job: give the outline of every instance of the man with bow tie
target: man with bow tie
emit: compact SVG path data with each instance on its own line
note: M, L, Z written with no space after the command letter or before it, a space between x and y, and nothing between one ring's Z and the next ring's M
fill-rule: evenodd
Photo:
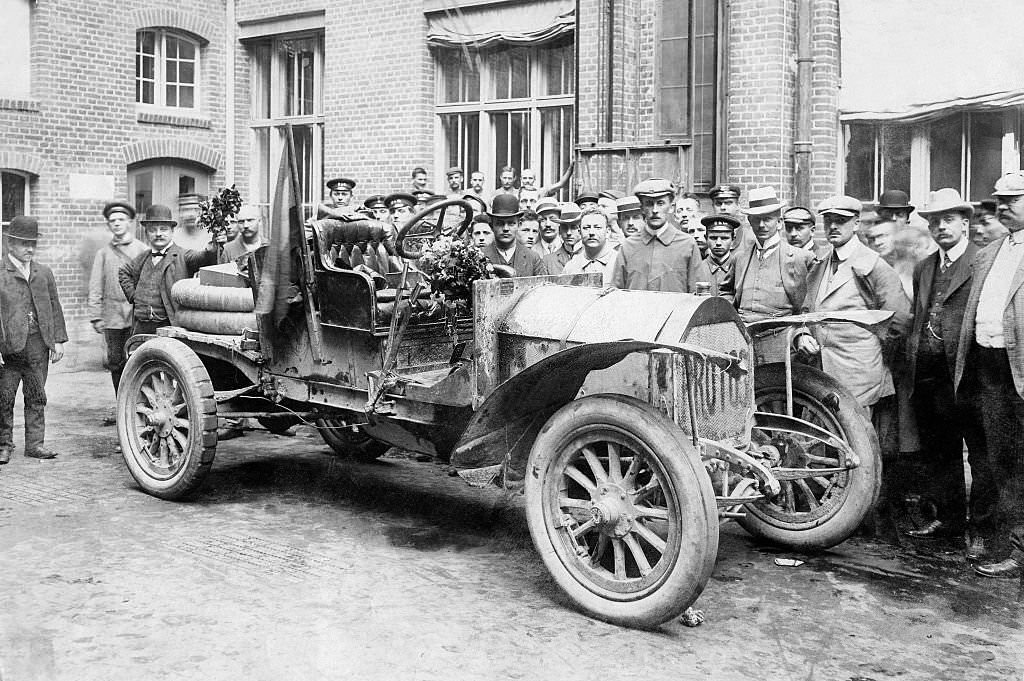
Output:
M119 281L126 298L133 306L133 323L132 334L152 334L160 327L174 325L177 308L171 296L171 287L179 280L192 277L202 266L217 264L219 251L227 239L223 234L217 235L207 248L201 251L184 249L173 243L174 230L177 224L168 207L155 203L148 208L144 219L140 220L149 241L149 249L119 269Z
M963 319L954 372L954 386L980 409L989 465L998 491L996 512L997 542L1009 540L1009 554L1004 560L975 566L975 572L987 577L1019 577L1024 569L1024 171L1014 171L997 180L994 193L999 221L1009 229L1009 234L991 243L979 252L973 263L973 279ZM1005 546L995 548L1005 555Z
M966 439L971 467L970 528L967 557L975 560L985 555L985 541L992 538L991 524L996 494L987 464L984 435L976 402L956 398L953 379L961 329L972 281L971 264L979 250L968 238L973 208L953 187L932 192L926 205L917 212L928 221L929 231L939 250L918 262L913 271L913 324L907 339L906 390L914 410L921 441L923 475L917 478L936 509L936 517L924 526L906 532L911 536L921 538L963 538L968 512L962 448Z

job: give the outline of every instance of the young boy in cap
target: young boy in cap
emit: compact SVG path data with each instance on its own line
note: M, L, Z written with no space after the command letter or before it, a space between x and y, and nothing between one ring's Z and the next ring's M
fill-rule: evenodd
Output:
M353 179L342 177L330 179L326 183L329 193L329 201L318 204L317 219L329 218L350 221L360 217L350 205L356 183Z
M131 335L132 319L132 306L127 300L120 285L118 274L121 267L129 263L146 251L148 246L134 237L136 211L127 201L113 201L106 204L102 212L112 237L110 241L96 253L90 275L88 302L90 311L90 321L95 331L104 336L107 354L107 367L111 375L115 396L126 359L123 347ZM113 425L114 421L112 415L104 418L104 425Z
M5 231L3 241L6 256L0 269L0 464L8 464L13 448L13 424L16 395L20 385L24 401L25 445L24 455L31 458L51 459L59 455L44 446L45 428L46 383L49 363L59 362L63 355L63 345L68 338L54 277L50 269L34 260L39 231L37 218L28 216L15 216Z
M713 281L717 284L719 295L732 302L734 297L734 266L732 246L735 231L740 225L740 221L731 215L719 214L711 214L700 219L706 230L708 245L708 253L704 262L709 271Z
M675 192L674 186L666 179L652 178L639 183L634 189L634 195L639 199L645 223L644 231L623 241L614 268L613 286L624 289L694 293L698 282L711 282L710 274L703 264L698 246L692 237L673 226L669 221Z

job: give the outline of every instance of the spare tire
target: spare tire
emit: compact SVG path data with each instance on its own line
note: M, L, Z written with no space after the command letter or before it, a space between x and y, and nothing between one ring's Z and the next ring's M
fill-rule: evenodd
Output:
M198 278L189 278L180 280L174 283L171 290L172 300L179 306L193 310L248 313L254 311L254 302L253 293L250 288L201 285Z
M175 325L190 330L205 333L223 335L242 335L245 328L257 330L256 315L252 312L229 312L206 310L196 310L184 308L178 310L175 316Z

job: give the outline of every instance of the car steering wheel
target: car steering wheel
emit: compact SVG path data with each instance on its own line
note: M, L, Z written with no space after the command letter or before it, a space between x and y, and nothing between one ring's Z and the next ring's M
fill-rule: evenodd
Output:
M458 206L462 208L464 214L464 218L460 226L455 232L455 237L460 237L467 229L472 222L473 211L469 203L462 199L449 199L430 205L411 217L397 232L395 247L398 254L404 258L412 260L418 258L423 253L408 251L405 247L405 241L413 227L425 222L425 217L433 213L441 211L437 221L433 226L433 235L435 239L441 232L440 226L443 222L445 210L451 206Z

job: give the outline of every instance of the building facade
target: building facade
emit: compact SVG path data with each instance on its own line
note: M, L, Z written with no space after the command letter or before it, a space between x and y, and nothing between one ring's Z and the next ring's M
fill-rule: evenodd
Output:
M935 183L955 185L953 165L972 196L990 184L992 155L999 153L999 168L1014 164L1021 109L1014 103L1000 111L963 109L923 121L878 120L843 108L847 57L864 41L844 36L841 16L859 14L850 0L362 0L182 0L172 5L142 0L0 0L10 39L0 49L0 161L3 225L20 212L41 218L40 258L53 266L79 342L94 338L85 323L85 285L92 254L105 237L99 208L112 197L129 197L141 211L154 202L170 205L181 223L178 240L196 246L207 238L192 229L199 199L234 183L249 202L270 204L287 125L291 127L300 164L301 197L309 212L322 197L324 180L341 175L357 179L356 198L410 188L412 168L425 167L434 190L446 191L444 171L451 165L483 172L491 189L503 166L534 169L540 186L551 183L574 161L575 172L563 199L585 189L626 191L644 176L661 175L700 195L717 182L774 186L786 202L813 203L840 189L869 200L884 186L904 184L918 200Z

